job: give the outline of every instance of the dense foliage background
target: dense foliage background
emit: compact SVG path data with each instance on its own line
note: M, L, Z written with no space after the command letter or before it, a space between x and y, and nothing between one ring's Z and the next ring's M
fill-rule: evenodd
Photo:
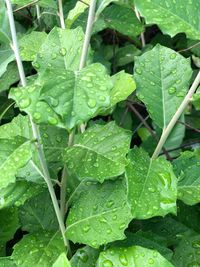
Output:
M60 1L48 0L12 0L12 4L19 47L26 78L24 82L19 75L20 68L16 62L8 15L4 1L0 1L0 266L5 267L52 267L121 267L125 266L148 267L200 267L200 136L200 92L198 88L181 116L177 118L176 123L163 147L159 149L159 157L155 152L158 142L187 94L197 75L200 64L200 0L98 0L93 15L91 6L95 1L85 0L81 1L71 0ZM55 215L56 205L61 207ZM63 238L62 223L64 228L64 246ZM86 46L85 52L83 48L84 39ZM60 215L61 225L57 222ZM63 7L64 21L61 15Z

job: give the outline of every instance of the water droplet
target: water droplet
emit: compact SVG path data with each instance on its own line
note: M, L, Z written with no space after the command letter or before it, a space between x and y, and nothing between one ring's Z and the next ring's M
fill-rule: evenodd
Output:
M53 117L49 117L48 120L49 124L54 125L55 125L59 122L58 121L57 119Z
M113 206L114 202L111 200L109 200L106 206L109 208Z
M119 259L120 263L124 266L128 266L128 261L125 254L121 254L120 256L119 254Z
M67 55L66 54L66 49L64 47L60 49L59 53L63 56Z
M110 260L106 260L104 261L103 262L103 267L113 267L113 265L111 261Z
M172 94L176 93L176 88L174 87L170 87L168 90L169 95L170 94Z
M83 231L86 233L91 229L89 225L85 225L87 226L83 227Z
M173 52L170 56L171 59L175 59L176 58L176 54L174 53Z
M125 228L126 224L124 223L120 225L119 228L121 230Z
M151 81L150 84L154 86L155 86L155 82Z
M90 108L95 108L96 106L96 100L94 99L89 99L87 103Z
M140 68L136 68L136 73L140 75L142 74L142 70Z
M35 69L39 69L40 68L40 64L37 62L35 62L32 64Z
M154 260L151 258L149 258L148 263L150 264L154 264Z
M81 251L78 251L77 255L78 253L77 257L83 262L86 263L87 262L89 257L88 256L84 250L79 250Z
M157 190L153 187L149 187L148 190L153 193Z
M31 103L31 99L29 98L22 98L19 102L19 107L22 108L27 108Z
M53 60L57 58L57 54L56 53L52 53L51 56L52 61Z
M105 101L106 99L106 97L104 96L99 96L99 100L101 101Z

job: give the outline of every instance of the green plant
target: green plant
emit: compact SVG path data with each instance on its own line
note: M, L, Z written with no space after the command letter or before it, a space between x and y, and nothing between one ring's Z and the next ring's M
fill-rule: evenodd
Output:
M200 179L199 120L200 100L198 87L200 82L199 61L200 54L199 1L121 0L99 0L69 1L40 0L36 1L24 0L5 0L0 3L0 194L0 266L77 267L117 267L130 266L193 267L200 266L200 229L199 225Z

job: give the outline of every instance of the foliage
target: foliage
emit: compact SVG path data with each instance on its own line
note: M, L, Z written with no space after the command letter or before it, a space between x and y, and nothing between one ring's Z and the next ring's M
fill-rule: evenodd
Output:
M199 145L200 119L200 94L198 88L191 98L189 104L180 116L158 156L152 157L159 140L182 103L197 74L200 60L200 2L193 0L100 0L96 1L95 13L88 18L91 13L92 0L79 1L75 0L62 1L64 20L57 0L11 0L12 4L20 55L26 78L26 84L20 80L20 65L16 63L9 18L4 1L0 1L0 220L0 267L27 267L31 266L44 267L151 267L193 267L200 266L200 208L200 150ZM87 46L85 40L90 42Z

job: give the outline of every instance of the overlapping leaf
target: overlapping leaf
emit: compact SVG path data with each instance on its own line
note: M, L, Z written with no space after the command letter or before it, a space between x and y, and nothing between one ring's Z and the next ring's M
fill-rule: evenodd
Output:
M70 261L72 267L95 267L95 265L99 255L99 250L91 248L92 247L86 246L82 248L77 250Z
M125 238L124 231L131 219L131 214L129 206L127 202L126 194L126 190L124 185L123 180L119 179L119 180L111 182L111 181L101 184L97 184L89 183L86 189L81 194L78 199L74 203L71 208L67 220L67 237L74 242L86 244L92 247L97 248L101 245L116 240L120 240Z
M85 131L85 133L77 137L73 146L66 149L66 153L64 155L64 159L66 162L69 169L76 174L79 179L90 178L103 182L104 180L120 175L124 172L127 161L125 157L128 152L130 144L131 138L131 133L128 131L116 126L114 122L111 122L105 125L96 125L92 127Z
M194 39L200 39L200 18L199 16L200 2L195 0L183 0L179 1L169 0L162 1L158 0L149 0L147 1L135 0L135 4L139 11L140 11L141 15L145 17L147 23L152 24L157 24L163 32L172 36L176 35L178 33L182 32L186 33L187 37Z
M141 56L137 58L135 66L135 77L138 91L137 92L138 97L146 106L151 117L154 121L161 129L165 128L180 105L183 99L186 94L189 87L190 80L192 73L189 60L183 57L174 51L168 48L162 46L158 44L152 50L147 52Z
M23 239L18 242L14 247L14 251L11 256L14 261L17 265L18 266L25 267L29 266L48 267L52 267L53 264L56 260L60 254L61 254L66 251L65 250L64 244L62 239L60 233L53 233L45 231L46 232L39 232L35 234L29 234L23 237Z
M52 266L53 267L71 267L70 263L67 258L66 254L63 252L58 258Z
M163 216L169 213L176 213L177 180L173 172L172 167L164 158L159 158L155 160L151 159L146 152L141 149L135 148L129 152L128 157L130 161L129 165L126 168L126 173L128 192L128 197L132 210L133 217L140 219L145 219L150 218L156 216Z
M15 174L16 176L18 170L21 168L30 160L31 156L31 146L30 142L21 137L17 137L13 139L0 139L0 144L1 148L0 153L0 188L6 187L8 185L15 182Z
M163 257L156 251L145 248L138 246L131 246L133 247L123 248L111 248L105 251L100 253L100 256L97 265L97 267L102 267L109 266L107 267L116 266L121 267L126 266L137 267L144 266L161 267L159 266L166 267L173 267L173 265Z
M191 151L186 151L182 153L180 157L173 162L174 167L174 171L177 176L178 180L178 198L188 205L193 205L200 202L200 151L198 150L193 152Z

